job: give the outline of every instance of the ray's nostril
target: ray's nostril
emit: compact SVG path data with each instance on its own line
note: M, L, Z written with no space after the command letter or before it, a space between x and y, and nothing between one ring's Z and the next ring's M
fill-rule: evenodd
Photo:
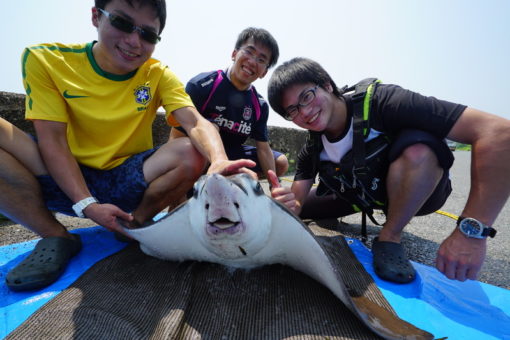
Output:
M209 205L208 202L205 206L205 209L208 210L209 209Z
M234 205L238 210L239 208L239 204L238 203L234 203Z

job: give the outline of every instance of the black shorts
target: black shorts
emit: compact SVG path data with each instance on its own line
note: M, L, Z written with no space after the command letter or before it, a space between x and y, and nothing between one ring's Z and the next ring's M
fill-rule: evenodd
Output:
M259 160L258 159L256 147L243 144L239 147L234 148L225 146L226 153L229 160L248 159L253 160L256 164L256 166L250 169L260 174L262 171ZM282 155L279 151L272 150L273 156L275 160Z
M416 216L423 216L434 212L442 207L451 193L452 189L448 170L452 166L454 158L452 153L448 147L446 142L429 133L419 130L408 129L402 131L391 145L388 156L390 163L396 160L405 149L414 144L424 144L430 147L435 153L438 159L439 164L444 170L443 175L431 196L427 200L417 212ZM321 218L335 218L350 215L359 211L353 208L352 204L341 198L336 198L332 195L325 197L319 197L315 195L315 190L312 190L304 204L300 216L302 218L314 219ZM387 206L381 208L386 212Z

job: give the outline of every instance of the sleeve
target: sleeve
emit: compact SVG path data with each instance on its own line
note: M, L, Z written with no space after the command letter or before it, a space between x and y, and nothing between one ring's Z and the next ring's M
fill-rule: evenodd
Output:
M301 149L297 157L296 172L294 180L298 180L315 179L317 172L315 164L315 160L318 159L318 155L315 155L315 148L312 142L312 138L309 137L305 145Z
M191 99L184 89L183 85L174 73L167 68L165 68L164 72L163 77L160 83L160 87L162 99L162 105L166 112L166 116L168 124L172 126L179 126L178 121L173 117L172 112L178 109L185 107L195 107Z
M386 132L394 135L405 129L410 128L422 130L426 131L440 138L445 138L466 107L466 106L449 102L432 97L424 96L418 93L407 90L397 85L381 84L377 89L374 102L372 107L374 115L371 114L371 119L375 119L370 125L376 128L380 127Z
M186 91L190 97L198 111L202 114L200 111L206 99L205 97L204 99L204 91L201 91L201 89L194 80L196 78L194 78L188 82L186 86Z
M258 96L259 100L260 108L261 112L261 116L259 120L255 122L251 135L252 138L257 141L265 142L269 141L267 124L269 113L269 108L267 103L262 97Z
M30 48L26 48L23 53L22 58L22 72L23 82L26 93L26 97L25 106L26 106L25 115L25 119L37 119L55 121L67 123L68 117L65 100L59 92L50 75L51 69L47 67L47 63L44 57L44 49L39 49L36 54Z
M202 73L192 78L192 79L187 82L185 90L190 97L194 105L201 115L205 117L202 111L201 113L200 111L207 97L210 90L210 86L203 87L198 85L198 83L204 80L203 75L206 73ZM187 133L182 127L179 126L175 128L183 133Z

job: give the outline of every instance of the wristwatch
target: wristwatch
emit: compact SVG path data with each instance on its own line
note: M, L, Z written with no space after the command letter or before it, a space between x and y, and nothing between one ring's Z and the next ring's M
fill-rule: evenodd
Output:
M492 239L496 235L497 231L493 228L489 226L485 225L481 222L473 218L466 217L460 216L457 221L457 226L462 233L468 237L472 238L485 239L489 235Z
M97 199L93 197L88 197L86 198L81 200L73 205L72 208L77 216L81 218L84 218L85 216L83 212L83 210L91 204L96 203L98 203Z

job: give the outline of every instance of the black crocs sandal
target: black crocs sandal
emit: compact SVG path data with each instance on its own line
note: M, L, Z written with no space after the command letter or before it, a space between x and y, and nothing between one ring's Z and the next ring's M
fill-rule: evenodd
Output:
M9 288L14 291L22 291L39 289L47 286L57 280L64 271L70 259L74 256L81 250L82 244L80 236L74 233L75 240L62 237L51 237L41 239L36 245L31 254L7 274L6 279L6 283Z
M376 237L373 242L372 246L373 262L373 266L376 273L382 279L398 283L409 283L415 279L416 273L414 268L406 256L404 249L400 243L381 241Z

